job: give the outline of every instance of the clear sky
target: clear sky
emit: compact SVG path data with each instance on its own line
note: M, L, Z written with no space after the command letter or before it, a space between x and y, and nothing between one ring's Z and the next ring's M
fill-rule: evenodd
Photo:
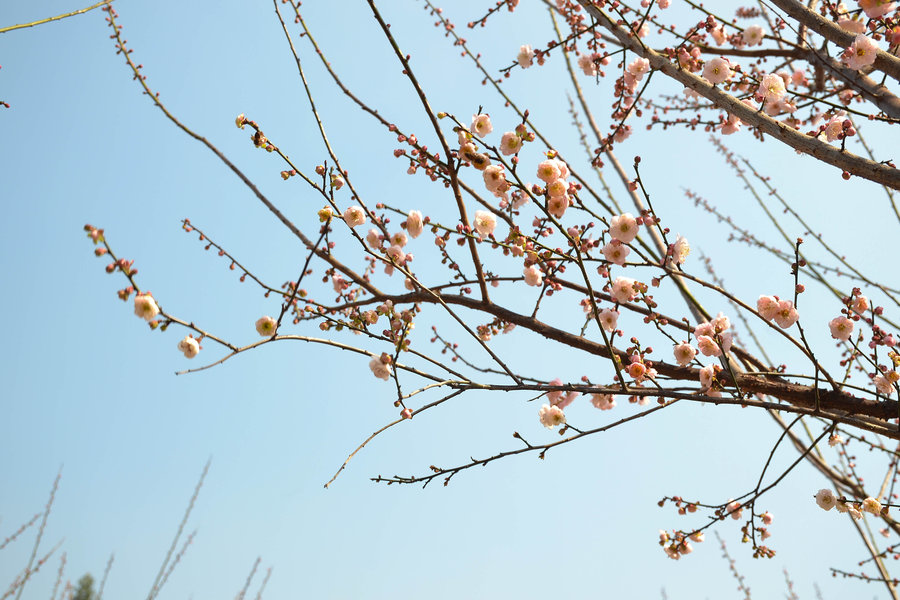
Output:
M49 597L62 550L67 556L65 579L100 573L114 552L105 598L132 598L148 593L205 462L213 461L186 530L198 534L163 590L163 598L233 598L258 556L272 571L265 598L660 598L683 599L740 597L713 536L680 561L670 561L656 544L658 529L695 526L655 502L673 494L719 502L752 488L779 430L763 412L685 404L547 455L518 457L458 475L449 486L401 487L371 483L372 475L423 474L431 464L446 466L514 447L513 430L542 442L552 440L526 396L470 395L392 430L361 452L329 490L322 487L361 440L397 416L389 385L373 378L363 358L293 342L266 346L202 373L178 376L174 372L222 356L211 342L190 365L174 347L184 331L151 332L115 294L125 280L105 273L81 227L87 222L104 229L116 253L136 262L140 282L171 312L241 344L257 340L253 322L279 308L179 227L185 216L275 286L295 278L305 254L302 247L208 150L171 125L146 97L115 50L101 11L0 36L0 98L12 107L0 110L0 260L5 343L0 348L0 540L43 508L57 471L63 474L41 548L64 545L27 587L24 598ZM271 2L116 1L124 34L154 89L181 120L219 146L298 224L315 233L320 202L298 178L282 182L277 157L254 149L233 119L244 112L299 164L310 170L326 157ZM758 206L700 131L641 131L618 149L624 163L641 153L646 184L667 226L691 239L697 273L702 251L731 289L752 302L761 292L789 294L792 284L785 266L728 239L728 231L684 197L693 189L780 247ZM864 554L848 523L816 508L811 497L825 482L804 465L759 503L775 514L772 561L754 561L733 520L718 527L757 599L786 594L782 570L787 568L801 598L813 598L815 582L826 597L883 597L881 588L831 579L827 566L852 569ZM736 134L727 143L750 158L819 230L878 279L896 273L884 248L895 236L896 222L885 218L885 195L779 145ZM302 8L329 59L353 89L390 119L437 147L422 112L365 3L309 1ZM450 199L391 156L396 140L346 101L293 29L331 141L364 197L439 215ZM437 28L419 1L391 0L380 5L436 108L468 118L480 105L493 116L495 132L510 130L518 121ZM493 71L511 63L521 43L540 47L553 37L541 2L525 0L513 16L504 11L483 31L464 28L493 2L452 0L445 11ZM584 172L588 170L570 124L562 60L555 55L546 68L514 72L507 89ZM586 358L547 352L540 338L523 334L496 339L494 347L543 377L577 378L597 370ZM0 5L0 28L80 8L73 0L4 0ZM0 552L0 590L23 568L34 541L34 529ZM569 416L596 425L637 411L627 403L601 414L581 399ZM824 324L840 307L817 289L805 316ZM613 98L606 80L587 94L603 117ZM824 326L810 333L833 366L837 359ZM784 469L797 455L784 447L774 465ZM427 350L429 329L423 324L416 340ZM807 234L785 218L791 237ZM711 300L710 311L730 310L721 300ZM624 201L623 189L609 176L615 194Z

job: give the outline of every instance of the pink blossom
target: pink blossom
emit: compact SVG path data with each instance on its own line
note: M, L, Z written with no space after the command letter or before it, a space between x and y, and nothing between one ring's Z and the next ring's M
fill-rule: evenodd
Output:
M135 315L149 322L159 314L160 310L154 299L150 293L138 293L134 299L134 309Z
M578 57L578 67L582 70L585 75L592 77L597 75L597 67L594 61L593 55L584 54Z
M713 329L716 333L722 333L730 329L731 325L729 318L721 312L710 322Z
M610 332L615 331L617 324L617 320L619 316L619 312L613 309L602 309L598 316L604 330Z
M353 228L357 226L362 225L366 222L367 218L364 209L357 205L355 205L348 208L343 214L343 218L345 222L349 227Z
M867 297L862 295L857 295L851 303L850 308L855 312L861 315L865 313L869 310L870 305Z
M638 226L635 217L630 213L624 213L624 214L613 217L610 220L609 232L612 237L624 243L630 243L636 237L638 230Z
M769 320L773 320L778 310L778 297L761 295L757 302L757 310L764 319Z
M509 185L505 177L505 174L502 165L490 165L485 168L482 173L485 184L488 190L496 195L498 192L503 193L509 189Z
M732 501L726 505L725 510L726 515L730 514L731 518L735 520L740 520L742 513L742 508L740 503L736 501Z
M530 45L522 45L520 48L516 59L520 67L524 69L529 67L533 65L534 51Z
M339 174L331 174L331 186L336 190L340 190L343 186L345 182L344 178Z
M537 171L537 177L546 183L550 183L562 177L561 172L556 160L548 159L538 164Z
M370 229L366 236L366 241L370 248L375 249L380 248L382 244L381 237L379 231L373 228L374 229Z
M695 336L713 336L715 333L715 328L712 322L705 322L695 326L693 332Z
M879 373L874 377L873 382L875 386L878 393L885 395L891 395L894 390L893 386L890 380L882 374Z
M541 423L548 429L552 429L556 426L565 424L566 420L562 409L556 406L544 405L540 408L539 417Z
M399 245L391 245L385 252L396 264L403 265L406 261L407 256L406 254Z
M829 326L832 338L844 341L850 340L854 327L853 322L845 316L839 316L829 322Z
M611 295L618 303L630 302L635 296L635 292L634 288L635 280L623 277L618 277L613 281Z
M703 392L711 389L717 373L723 369L717 364L712 364L699 369L699 379Z
M679 235L676 240L676 242L672 245L671 256L672 262L677 265L683 264L686 260L690 252L690 246L687 240L683 236Z
M473 115L471 127L471 131L480 137L483 137L491 133L493 129L489 115L484 114Z
M424 226L423 218L421 212L417 210L411 210L408 215L406 223L406 227L407 231L412 238L416 238L423 232Z
M543 274L539 267L532 265L524 269L524 278L527 285L532 286L542 286Z
M179 351L183 352L184 356L189 359L195 358L201 349L197 339L193 338L192 335L188 335L178 343L177 347Z
M481 210L475 212L474 226L475 231L483 237L492 234L496 226L497 221L495 215L488 211L479 211Z
M591 404L596 408L600 410L609 410L615 407L616 403L612 395L608 394L591 394Z
M616 239L613 239L607 244L601 250L605 258L610 262L621 266L625 264L627 257L631 250L627 245Z
M863 512L868 512L874 515L880 515L882 510L882 506L880 502L874 498L868 496L862 503L861 508Z
M255 326L256 330L261 337L271 337L275 332L277 324L276 320L270 316L264 316L256 321Z
M777 102L783 98L786 92L784 80L778 74L770 73L763 77L757 91L757 95L762 98L765 103L773 103Z
M392 245L398 246L402 248L406 245L408 241L408 237L403 231L394 233L390 237L390 241Z
M702 73L703 77L710 83L714 85L725 82L733 76L733 72L730 66L730 62L726 59L722 57L716 57L705 63Z
M841 114L832 118L825 126L824 132L827 142L832 142L843 138L844 134L843 122L847 119L842 110Z
M702 335L697 338L697 344L698 348L703 355L716 357L722 354L721 348L711 336Z
M686 342L681 343L681 344L674 346L673 351L674 356L677 363L682 366L686 366L691 363L696 355L697 351L693 346Z
M897 3L891 0L858 0L859 5L870 19L873 19L881 17L896 9Z
M765 525L769 525L774 521L774 517L773 516L770 512L766 511L761 515L761 519L762 521Z
M794 306L792 301L782 300L778 304L778 309L774 317L776 324L783 329L787 329L795 324L799 318L798 312Z
M721 46L727 40L727 36L722 25L717 26L710 33L714 40L717 45Z
M818 506L824 510L828 511L835 507L837 503L837 499L833 491L829 489L821 489L816 493L815 500Z
M566 195L561 196L552 196L548 202L547 210L550 214L558 219L562 218L569 205L570 198Z
M349 287L349 283L344 279L342 275L338 274L334 274L332 277L332 283L334 291L339 294L343 292L343 290Z
M523 139L514 132L507 132L502 135L500 146L502 154L509 156L517 153L522 147Z
M829 436L828 443L830 447L838 446L844 442L844 439L840 435L835 433Z
M765 34L762 26L758 25L753 25L746 28L741 35L742 42L748 46L761 45Z
M392 374L391 364L384 362L382 358L376 357L369 362L369 367L375 377L386 381L390 379Z
M626 71L633 76L636 80L640 81L646 73L650 72L650 64L648 59L638 57L626 67Z
M878 48L877 44L870 38L863 34L858 34L853 42L844 52L841 57L843 63L852 69L858 70L873 64L875 60Z
M838 26L850 33L859 34L863 34L865 31L865 23L861 20L852 18L848 16L841 16L837 22Z
M558 179L547 184L547 191L548 195L552 197L556 197L565 196L568 190L568 184L562 179Z

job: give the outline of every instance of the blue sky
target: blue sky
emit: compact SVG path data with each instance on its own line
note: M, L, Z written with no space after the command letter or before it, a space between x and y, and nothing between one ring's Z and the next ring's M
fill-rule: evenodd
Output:
M41 510L58 469L63 473L42 549L64 539L67 579L100 574L111 552L116 554L105 597L133 597L149 590L203 466L213 462L187 528L198 536L163 590L164 598L235 596L257 556L273 571L265 597L359 598L618 597L725 598L738 593L712 536L677 564L656 547L657 529L690 526L656 501L672 493L720 502L751 487L779 431L765 413L685 404L546 456L515 458L458 475L449 487L389 487L369 482L371 475L423 473L430 464L451 465L513 447L512 431L546 442L555 436L541 427L526 396L473 394L394 429L359 454L331 489L322 488L351 450L396 415L389 385L371 377L365 360L295 342L268 345L201 374L174 376L189 364L174 348L183 331L151 332L115 294L125 280L106 274L81 226L103 226L116 253L136 262L140 283L173 313L241 343L255 341L254 320L279 309L179 227L185 216L270 283L293 280L306 252L213 155L167 122L146 98L115 51L101 13L0 35L0 98L12 106L0 111L0 170L4 215L0 238L6 342L0 349L4 390L0 402L0 539ZM205 3L116 1L133 56L172 112L223 150L297 223L313 232L320 203L297 178L284 183L276 157L254 149L232 120L244 112L297 162L310 170L325 156L271 4L228 1ZM701 132L655 130L638 134L618 149L623 162L640 153L645 182L666 224L711 258L730 289L751 302L763 291L787 295L792 284L783 265L727 240L728 232L686 200L683 189L695 190L770 240L773 229ZM802 599L812 597L816 581L827 598L882 594L881 589L830 579L827 566L851 568L863 555L846 522L815 508L810 496L825 483L803 465L761 503L775 514L772 561L754 561L732 521L718 527L757 597L784 594L782 569L787 567ZM816 227L877 277L893 272L881 241L894 238L882 193L777 145L738 135L726 140L755 163ZM424 117L365 4L307 2L303 11L333 65L372 106L434 146ZM349 105L293 30L331 140L364 197L440 215L448 196L414 177L391 155L397 141ZM483 104L498 133L513 128L517 120L433 25L421 2L384 2L384 11L436 108L467 117ZM571 156L581 156L570 126L560 58L546 68L514 73L508 90ZM503 12L489 28L463 33L492 70L508 65L523 42L539 47L552 36L539 3L525 1L513 16ZM603 378L585 358L548 352L540 338L519 332L492 345L540 377ZM80 8L61 0L3 2L0 27ZM26 562L34 530L0 553L0 581L11 581ZM601 414L580 400L569 416L595 425L636 411L630 404ZM48 597L59 565L57 554L29 585L24 597ZM829 297L811 289L808 318L823 323L840 309ZM460 31L489 4L466 0L447 8ZM601 115L612 100L608 86L588 90ZM835 365L827 328L809 332ZM787 447L775 460L782 469L797 456ZM429 330L423 323L417 342L426 349ZM730 308L719 300L709 299L712 313ZM792 356L772 339L774 355ZM221 352L206 342L203 359ZM793 237L806 233L785 220ZM431 252L421 241L421 265Z

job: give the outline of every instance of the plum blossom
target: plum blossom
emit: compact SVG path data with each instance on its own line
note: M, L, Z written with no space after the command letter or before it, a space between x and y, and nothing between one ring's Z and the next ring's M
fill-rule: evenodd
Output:
M561 196L552 196L548 202L547 211L553 216L557 218L562 218L569 205L569 198L566 194Z
M629 302L635 298L635 291L634 286L636 282L632 279L623 277L617 277L613 282L611 292L611 296L619 303Z
M862 503L861 510L864 512L868 512L874 515L880 515L882 510L882 506L880 502L874 498L868 496Z
M686 260L690 252L690 246L687 240L683 236L679 235L676 240L676 242L672 245L671 254L672 262L677 265L683 264Z
M556 407L563 410L572 403L579 393L572 391L565 392L561 390L555 390L546 394L551 406ZM562 386L563 384L562 379L557 378L549 382L552 386Z
M522 148L523 141L521 137L514 132L507 132L503 134L500 145L501 153L507 156L515 154Z
M354 228L365 223L367 219L366 214L363 208L357 205L355 205L348 208L343 214L343 218L345 222L349 227Z
M878 392L884 395L889 395L893 393L894 389L891 380L886 376L879 373L874 377L873 382ZM894 373L896 376L896 372L893 371L889 373Z
M493 129L489 115L485 114L480 114L476 115L473 115L473 119L470 130L481 138L491 133Z
M600 410L609 410L615 407L616 403L612 395L608 394L591 394L591 404L596 408Z
M853 300L850 305L851 309L858 314L862 315L869 310L869 302L867 297L862 295L857 295Z
M592 77L597 75L597 67L593 55L584 54L578 57L578 67L582 70L585 75Z
M859 5L870 19L873 19L881 17L896 9L897 3L891 0L858 0Z
M753 25L746 28L742 33L741 38L744 44L750 46L761 45L765 34L762 26L758 25Z
M277 324L276 320L270 316L264 316L256 321L255 326L256 330L261 337L271 337L275 332Z
M487 189L497 197L504 197L510 186L505 177L502 165L492 165L486 167L483 171L483 178Z
M774 517L770 512L766 511L761 515L761 519L762 521L765 525L769 525L774 521Z
M828 511L835 507L837 503L837 499L833 491L829 489L820 489L816 495L815 500L818 506L824 510Z
M135 315L149 322L159 314L160 310L154 299L150 293L138 293L134 299L134 309Z
M474 227L475 230L480 236L484 237L492 234L496 226L497 220L495 215L488 211L479 211L481 210L475 212Z
M197 339L193 338L193 335L188 335L178 343L177 348L183 353L186 358L191 359L197 356L201 348Z
M408 237L403 231L394 233L390 237L390 241L392 245L398 246L402 248L408 243Z
M373 228L374 229L370 229L366 236L366 241L371 249L375 249L380 248L382 244L381 237L379 231Z
M392 374L392 370L390 364L384 361L382 357L374 357L369 363L369 367L375 377L386 381L389 380Z
M546 404L541 407L539 414L540 423L550 430L557 426L565 424L566 420L563 410L556 406Z
M777 312L773 318L777 325L783 329L791 328L799 319L799 314L792 301L785 300L781 300L778 304Z
M650 72L650 64L648 59L639 57L630 63L626 68L626 72L632 75L634 79L640 81L646 73Z
M730 514L731 518L735 520L739 520L742 515L742 508L740 503L736 501L731 501L726 505L725 510L726 515Z
M527 68L533 65L534 53L533 48L529 45L522 45L519 50L516 60L521 68Z
M624 265L627 257L631 250L627 245L616 239L614 239L604 246L601 251L606 259L610 262L620 266Z
M845 316L839 316L829 322L829 326L832 338L844 341L849 340L852 334L854 326L853 322Z
M699 369L699 380L703 390L705 391L711 389L712 384L715 380L715 377L718 372L722 370L722 367L717 364L712 364Z
M844 439L840 435L836 433L829 436L828 443L830 447L834 447L844 443Z
M674 356L677 363L682 366L686 366L691 363L696 355L697 350L687 342L674 346L673 351Z
M532 265L525 268L523 273L526 284L530 286L540 286L543 281L543 273L537 265Z
M634 216L630 213L626 213L610 218L609 232L613 238L627 244L634 240L637 234L638 228L637 222Z
M562 177L560 169L557 160L549 159L538 164L537 171L537 177L546 183L550 183Z
M412 238L417 238L423 232L424 226L423 218L421 212L417 210L411 210L407 216L406 227L407 231Z
M757 92L757 96L762 98L765 103L773 103L777 102L783 98L786 92L785 84L783 78L777 74L769 73L763 77L760 84Z
M602 309L598 316L603 329L609 332L615 331L617 324L617 320L619 316L619 312L612 309Z
M719 357L722 353L721 349L712 337L706 335L702 335L697 337L697 344L698 348L703 355L706 356Z
M870 38L865 35L860 33L856 37L852 44L847 48L841 56L842 62L850 68L858 70L873 64L875 60L878 48L877 44Z
M718 57L707 61L703 68L702 75L709 83L714 85L725 82L733 76L733 72L730 66L730 62L723 57Z
M757 310L764 319L769 320L773 320L778 310L778 303L779 301L777 297L771 296L761 295L757 302Z

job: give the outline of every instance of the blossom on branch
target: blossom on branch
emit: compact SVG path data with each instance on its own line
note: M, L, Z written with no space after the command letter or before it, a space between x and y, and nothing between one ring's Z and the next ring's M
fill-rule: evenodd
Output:
M178 343L177 348L183 353L186 358L191 359L197 356L201 348L197 339L193 338L193 335L188 335Z
M159 314L160 310L154 299L150 293L138 293L134 299L134 309L135 315L149 322Z
M270 316L264 316L256 321L255 326L259 335L263 337L271 337L275 332L277 324L276 320Z

